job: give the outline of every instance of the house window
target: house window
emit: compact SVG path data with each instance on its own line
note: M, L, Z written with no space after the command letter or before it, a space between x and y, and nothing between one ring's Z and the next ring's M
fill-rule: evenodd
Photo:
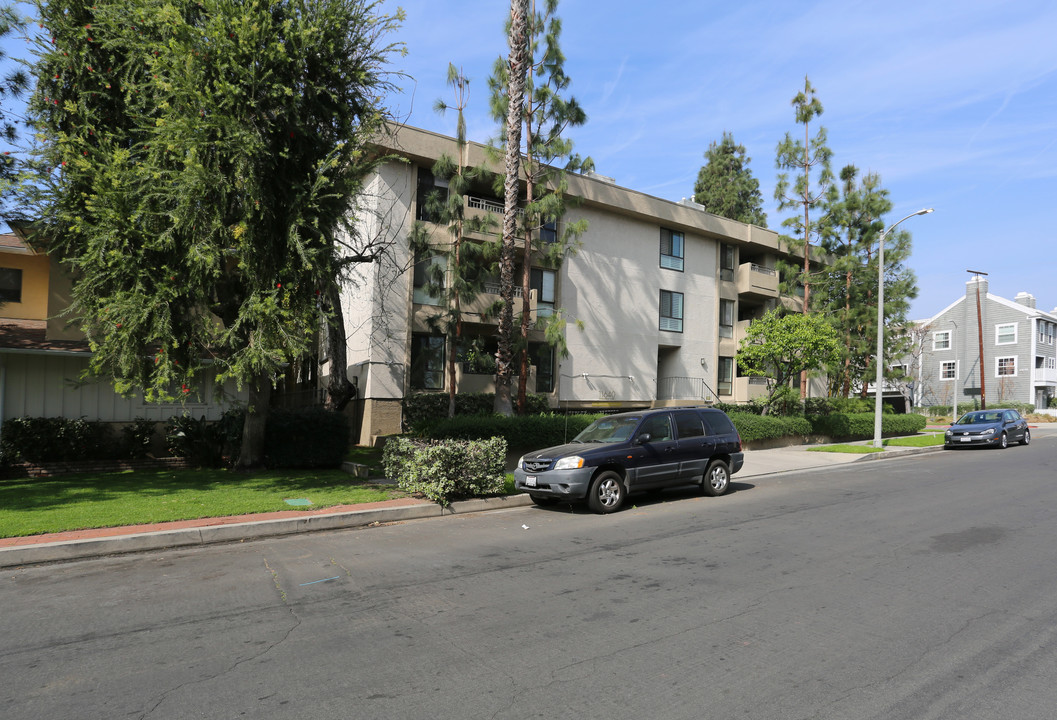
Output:
M444 256L431 251L417 254L413 272L413 303L429 305L442 305L441 298L445 283L446 260Z
M943 350L951 349L951 331L938 331L933 333L933 351Z
M718 370L717 391L720 396L728 396L733 395L734 357L718 357Z
M22 270L13 268L0 268L0 302L17 303L21 303L22 285Z
M682 271L684 268L684 237L682 233L663 228L660 229L660 267Z
M431 171L425 168L419 168L416 198L416 220L432 222L440 222L440 211L447 198L448 181L443 178L435 177Z
M680 293L662 290L660 293L660 329L663 330L682 333L683 328L683 294Z
M941 371L940 375L942 380L946 380L957 379L958 376L957 371L957 361L946 361L941 363Z
M995 341L996 345L1001 345L1016 344L1017 340L1017 323L1009 323L1007 324L996 325L996 339Z
M547 317L554 315L555 305L555 293L556 271L533 267L530 271L530 287L536 291L537 301L537 317Z
M721 299L719 308L720 312L719 325L719 336L725 338L733 338L734 314L734 309L735 305L733 300Z
M412 335L410 383L412 389L441 390L444 386L444 354L445 340L443 336L436 336L416 333Z
M720 280L731 281L735 280L735 250L734 246L726 244L720 244Z
M996 358L996 377L1013 377L1017 376L1017 359L1015 355L1011 357L1004 357Z

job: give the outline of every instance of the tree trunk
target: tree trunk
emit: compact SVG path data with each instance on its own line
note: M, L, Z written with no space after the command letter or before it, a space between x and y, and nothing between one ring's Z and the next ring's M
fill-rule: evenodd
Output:
M332 314L326 321L327 355L329 359L330 369L326 390L325 408L341 412L355 396L355 388L348 379L347 368L347 340L343 313L340 302L340 293L337 283L332 283L326 291L326 301Z
M502 307L498 321L499 344L497 355L496 389L494 407L496 413L508 416L512 414L511 395L513 325L513 272L520 172L523 103L526 78L528 0L511 0L511 18L508 99L506 127L505 176L505 207L500 264L500 276Z
M248 469L261 466L264 462L265 438L265 432L272 388L270 375L263 373L248 384L249 396L249 402L244 422L241 450L237 466L241 469Z
M531 310L530 296L531 290L531 240L533 229L526 224L523 247L522 302L522 310L520 328L521 346L519 376L517 399L517 411L519 415L525 414L527 409L528 347L528 338ZM533 162L531 154L526 156L526 207L534 201ZM527 147L532 148L532 130L529 126L526 142Z

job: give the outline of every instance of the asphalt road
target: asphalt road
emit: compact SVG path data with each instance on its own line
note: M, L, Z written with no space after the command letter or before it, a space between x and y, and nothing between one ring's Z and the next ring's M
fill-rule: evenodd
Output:
M734 492L717 500L686 492L638 499L634 507L612 516L533 508L405 523L397 525L0 572L0 718L7 720L85 718L649 718L1053 720L1057 700L1057 436L1036 436L1030 447L946 452L734 483Z

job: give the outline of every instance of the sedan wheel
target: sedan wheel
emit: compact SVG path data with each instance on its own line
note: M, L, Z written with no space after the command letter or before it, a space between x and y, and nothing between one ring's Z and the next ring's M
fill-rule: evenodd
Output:
M709 465L704 476L702 484L702 491L707 495L715 497L723 495L728 490L730 476L728 464L721 460L714 460Z
M611 513L620 508L626 496L626 491L623 480L618 473L607 471L598 475L592 483L588 495L588 506L592 511L603 514Z
M1021 445L1025 445L1025 446L1030 444L1030 430L1026 429L1025 430L1022 440L1020 441Z
M1008 448L1008 438L1007 433L1003 432L1000 437L999 442L999 447L1003 449Z

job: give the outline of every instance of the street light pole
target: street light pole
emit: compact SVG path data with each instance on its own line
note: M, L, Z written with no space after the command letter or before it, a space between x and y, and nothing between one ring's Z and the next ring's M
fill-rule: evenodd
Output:
M879 241L878 264L879 262L878 277L877 342L875 361L876 365L874 437L874 447L881 448L882 409L883 377L883 336L884 314L884 244L886 238L896 226L911 217L932 213L932 207L909 214L893 224L881 234Z

